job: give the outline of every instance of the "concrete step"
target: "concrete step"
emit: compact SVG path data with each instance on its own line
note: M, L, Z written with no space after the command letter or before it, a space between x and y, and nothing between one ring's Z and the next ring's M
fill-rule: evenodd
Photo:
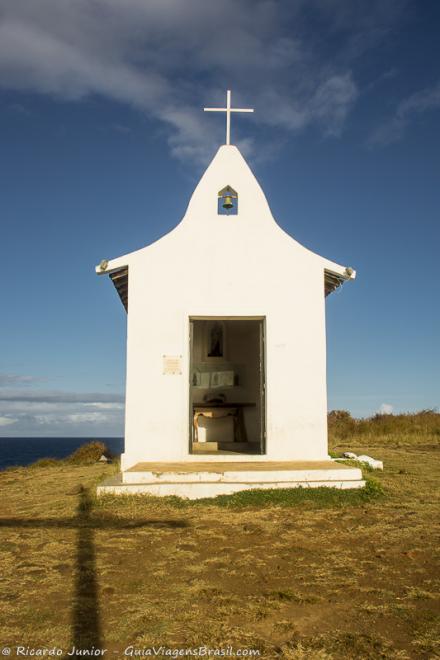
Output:
M203 481L193 481L175 482L160 481L136 483L124 483L120 475L107 480L98 486L97 491L98 495L111 494L124 495L136 495L145 494L155 496L175 496L192 499L215 497L219 495L228 495L245 490L264 489L298 488L309 488L328 487L342 489L353 489L365 487L365 482L361 479L342 479L339 473L339 479L306 481L302 480L250 481L221 482Z
M174 483L218 482L231 483L247 482L245 483L273 483L278 481L287 482L306 482L323 481L356 480L362 478L361 470L354 468L344 470L288 471L282 471L275 473L273 471L249 470L245 472L230 470L226 472L207 472L201 467L199 472L195 473L177 472L164 472L160 473L150 472L134 472L128 471L123 473L123 483L159 483L163 482Z

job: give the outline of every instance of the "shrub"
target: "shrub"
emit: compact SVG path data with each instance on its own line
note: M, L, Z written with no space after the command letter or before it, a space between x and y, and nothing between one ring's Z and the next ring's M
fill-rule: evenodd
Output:
M380 443L401 442L408 444L415 444L438 443L440 436L440 413L434 410L423 410L415 413L385 414L378 413L369 418L354 419L349 412L342 410L336 410L328 413L328 427L330 444L334 444L340 441L355 440L365 445L377 444L380 437Z
M357 420L353 418L349 412L344 410L333 410L328 415L328 424L329 432L340 438L346 438L352 435L355 431L357 423Z
M100 459L103 454L110 459L111 456L109 451L105 444L101 441L94 440L81 446L77 449L66 459L69 463L85 465L96 463Z

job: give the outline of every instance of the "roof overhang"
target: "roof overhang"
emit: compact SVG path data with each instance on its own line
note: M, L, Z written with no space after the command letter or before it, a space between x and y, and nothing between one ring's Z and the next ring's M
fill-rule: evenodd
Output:
M330 270L324 269L324 287L325 297L326 297L337 289L342 286L343 283L349 279L353 278L349 275L345 275L329 271Z
M128 313L128 266L111 272L110 271L109 275L125 309Z

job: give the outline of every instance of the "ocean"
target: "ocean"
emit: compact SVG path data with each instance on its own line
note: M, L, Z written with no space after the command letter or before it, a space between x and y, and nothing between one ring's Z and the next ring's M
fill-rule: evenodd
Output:
M81 445L92 441L91 438L53 437L37 437L31 438L9 437L0 437L0 470L16 465L24 466L28 465L41 458L65 458ZM92 438L103 442L104 442L112 454L118 456L123 452L124 446L124 438L118 437L111 438Z

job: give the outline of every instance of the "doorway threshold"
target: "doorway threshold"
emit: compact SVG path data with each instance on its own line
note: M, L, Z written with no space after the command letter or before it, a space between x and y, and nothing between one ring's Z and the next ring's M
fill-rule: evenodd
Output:
M218 442L192 442L192 453L195 454L243 454L261 454L260 444L257 442Z

